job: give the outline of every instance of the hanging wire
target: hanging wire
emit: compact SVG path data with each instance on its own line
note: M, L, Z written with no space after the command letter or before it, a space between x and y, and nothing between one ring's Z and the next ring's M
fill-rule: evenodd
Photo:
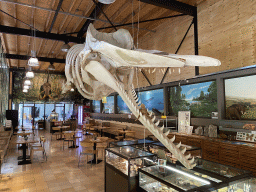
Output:
M139 35L139 25L140 11L140 0L139 0L139 4L138 17L138 21L137 28L138 26L137 33L137 50L139 47L139 39L138 41Z
M133 43L134 41L134 32L135 34L134 29L134 0L132 0L132 27L133 39ZM134 42L133 44L133 45L135 49Z

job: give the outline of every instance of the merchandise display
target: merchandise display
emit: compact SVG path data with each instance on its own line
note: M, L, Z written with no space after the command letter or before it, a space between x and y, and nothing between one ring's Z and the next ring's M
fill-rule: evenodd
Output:
M178 191L186 191L198 188L206 185L210 185L211 184L208 180L201 178L198 176L193 175L174 167L170 166L160 166L156 165L156 166L147 167L140 170L139 175L139 179L140 185L143 188L144 185L147 184L146 187L149 187L150 185L155 188L155 191L157 191L160 189L156 189L156 186L151 183L155 183L158 181L162 183L169 183L169 186L164 189L172 188L169 190L171 191L175 188L180 190ZM147 178L149 177L145 177L145 175L153 177L148 182ZM162 189L162 185L158 185L161 189ZM163 167L164 171L163 173L162 169Z
M198 165L192 170L188 169L183 166L176 165L159 166L157 165L140 169L139 170L139 183L140 187L146 191L150 192L167 191L199 191L206 192L204 191L225 192L252 192L256 190L256 179L251 177L250 172L242 170L200 159L195 159Z
M156 155L147 152L128 146L124 146L120 147L110 148L106 149L106 163L107 163L111 165L126 175L130 175L130 177L136 176L138 173L138 169L144 167L152 165L154 165L157 159Z

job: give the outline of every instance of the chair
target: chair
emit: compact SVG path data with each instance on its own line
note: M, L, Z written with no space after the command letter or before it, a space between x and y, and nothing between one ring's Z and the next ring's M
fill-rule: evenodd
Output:
M43 155L43 156L47 162L47 156L46 155L45 148L44 143L45 145L46 139L44 138L41 139L40 137L41 141L41 146L37 146L31 147L30 154L31 161L33 158L33 153L36 151L42 151Z
M108 142L109 138L107 137L98 137L98 139L101 139L106 141L102 143L98 143L96 149L97 147L98 152L102 151L102 159L104 160L105 153L105 149L108 147L109 143Z
M126 133L125 138L124 140L128 141L129 140L134 140L135 138L135 130L134 132L130 132Z
M30 144L30 146L31 148L36 147L41 147L43 144L43 142L42 142L44 138L44 136L40 136L40 139L38 143L36 143Z
M55 135L56 137L56 141L57 139L57 137L60 136L61 138L61 133L60 128L56 127L52 127L52 130L53 132L51 136L51 140L52 140L52 136Z
M88 161L88 156L90 155L94 157L95 154L96 156L96 163L98 160L98 151L93 149L94 145L94 143L92 143L83 141L81 142L80 143L80 144L82 148L82 151L81 149L79 155L78 168L81 160L81 155L86 155L86 164ZM91 161L91 165L92 167L92 163Z
M73 142L74 145L74 134L76 133L72 132L67 132L69 133L63 133L63 138L64 136L63 143L63 151L64 149L64 143L65 141L68 142L68 146L69 146L69 142Z

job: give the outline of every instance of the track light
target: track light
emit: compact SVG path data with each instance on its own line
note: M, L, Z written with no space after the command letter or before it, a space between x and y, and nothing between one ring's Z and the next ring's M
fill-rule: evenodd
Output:
M65 44L64 43L61 47L61 51L65 52L69 52L67 51L71 48L70 47L66 41Z
M23 92L26 93L28 92L28 89L23 89Z

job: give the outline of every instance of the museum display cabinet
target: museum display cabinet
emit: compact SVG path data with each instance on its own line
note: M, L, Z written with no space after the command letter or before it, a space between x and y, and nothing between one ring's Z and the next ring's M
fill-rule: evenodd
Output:
M167 155L170 153L161 142L156 142L151 140L143 139L139 139L139 140L121 141L116 142L112 142L111 141L110 146L132 146L135 148L139 149L155 154L157 154L159 149L161 149L165 151L166 155ZM192 156L202 156L202 151L200 147L195 146L191 146L183 144L181 144L181 148L186 147L186 156L189 152Z
M118 192L133 191L137 191L138 187L138 169L149 166L154 165L157 160L157 156L151 153L129 146L122 146L120 147L106 148L105 163L105 191L108 192L114 192L112 191Z
M255 183L255 179L251 177L251 172L216 163L205 160L200 159L196 159L197 165L194 169L190 170L182 166L178 165L172 165L162 166L156 165L139 169L139 182L140 190L150 192L178 192L176 191L187 192L198 191L204 192L208 191L221 192L250 192L255 191L256 187Z
M172 133L167 136L171 139L175 134L175 142L180 140L182 144L201 147L202 149L202 158L208 160L238 168L248 170L253 172L254 176L256 176L256 147L254 143L243 142L239 141L231 141L222 139L205 137L206 136L190 135L183 135L176 133Z
M110 143L110 147L125 146L135 146L144 145L144 142L146 146L147 145L154 143L155 141L144 139L139 139L137 140L121 141L116 142L112 142Z

